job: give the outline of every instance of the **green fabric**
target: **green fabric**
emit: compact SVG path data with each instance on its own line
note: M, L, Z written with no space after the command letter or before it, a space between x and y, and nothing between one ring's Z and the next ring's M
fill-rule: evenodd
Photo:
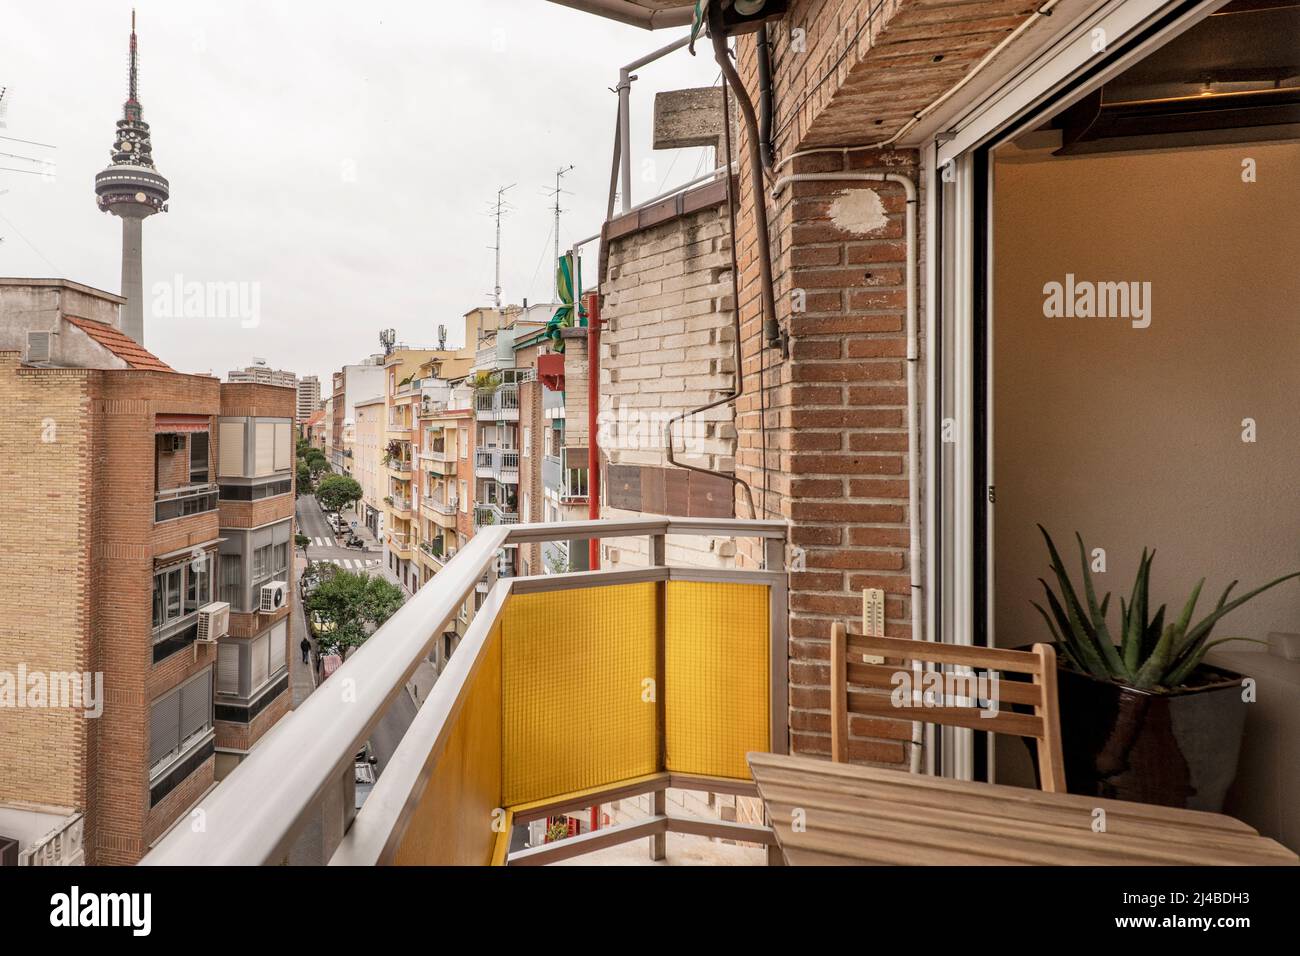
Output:
M551 340L553 350L563 354L565 348L560 329L575 327L574 315L575 289L579 300L577 311L577 326L586 327L586 314L581 305L581 283L580 260L575 264L573 254L566 254L557 261L557 284L561 305L549 321L546 328L546 337Z

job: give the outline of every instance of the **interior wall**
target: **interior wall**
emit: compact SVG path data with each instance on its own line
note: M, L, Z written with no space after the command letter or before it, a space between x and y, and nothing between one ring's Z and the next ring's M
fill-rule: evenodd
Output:
M1078 583L1077 529L1090 549L1106 549L1106 573L1096 575L1099 592L1114 591L1112 616L1118 621L1118 596L1130 590L1143 546L1158 549L1152 572L1153 607L1168 601L1175 616L1198 579L1206 576L1202 613L1234 578L1240 591L1300 567L1300 418L1295 412L1300 389L1300 202L1300 143L1062 158L996 163L994 225L994 429L996 642L1009 647L1050 637L1030 600L1041 600L1040 576L1051 578L1037 522L1049 528ZM1067 272L1082 280L1151 282L1151 325L1139 329L1123 318L1045 318L1044 284L1066 281ZM1269 631L1300 631L1300 583L1288 582L1227 617L1215 635L1266 638ZM1255 421L1256 442L1243 442L1243 418ZM1257 182L1242 182L1245 159L1254 159Z

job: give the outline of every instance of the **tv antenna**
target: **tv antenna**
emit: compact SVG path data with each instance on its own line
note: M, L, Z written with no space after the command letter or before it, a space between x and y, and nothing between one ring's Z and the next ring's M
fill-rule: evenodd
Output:
M559 302L558 275L558 266L560 255L560 219L562 211L560 204L560 196L564 194L571 195L569 191L563 190L561 186L561 178L575 168L572 164L556 170L555 177L556 186L550 193L554 199L554 264L552 272L554 277L553 288L553 302Z
M395 329L383 329L379 334L379 339L384 349L385 355L391 354L396 341L396 336Z
M489 209L489 214L495 216L495 246L489 247L495 251L495 273L493 293L495 309L499 312L501 308L501 291L500 280L501 258L501 217L510 211L510 206L504 199L504 193L517 184L513 184L498 188L496 203Z
M437 329L438 339L438 346L439 350L446 351L447 334L447 330L446 326L440 324Z

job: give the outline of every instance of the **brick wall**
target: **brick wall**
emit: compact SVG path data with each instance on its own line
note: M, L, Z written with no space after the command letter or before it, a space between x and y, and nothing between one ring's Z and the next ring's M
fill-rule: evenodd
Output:
M5 583L0 599L0 670L16 682L20 665L30 672L83 672L96 670L90 636L94 626L87 597L91 586L92 517L90 507L95 445L91 413L101 373L84 370L19 370L19 352L0 352L0 488L0 523L10 531L0 552L0 571ZM92 723L76 711L0 706L0 802L33 802L71 808L84 808L93 789L89 759Z
M668 461L665 435L668 422L675 416L727 395L734 387L734 322L730 260L726 236L725 185L715 182L687 193L680 207L661 215L635 213L610 224L608 267L601 286L603 295L598 427L604 473L602 517L614 519L655 514L731 516L733 511L731 482L673 467ZM736 441L732 406L723 405L685 419L674 426L678 460L728 475L735 469ZM735 543L732 539L674 538L667 544L670 561L707 567L726 566L734 562ZM586 354L566 360L566 410L570 445L585 444ZM602 540L602 558L608 565L643 565L649 561L648 543L640 538Z

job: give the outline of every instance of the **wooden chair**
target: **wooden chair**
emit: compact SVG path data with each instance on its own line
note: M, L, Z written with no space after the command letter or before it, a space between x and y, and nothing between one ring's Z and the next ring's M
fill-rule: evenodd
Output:
M1042 791L1066 792L1061 748L1055 654L1051 644L1035 644L1031 651L983 648L851 634L841 621L832 625L831 672L832 760L845 762L848 755L848 721L850 712L1010 734L1035 739ZM905 693L906 706L896 706L895 691L907 691L907 682L915 679L911 661L970 668L972 672L998 671L997 713L988 717L979 706L960 705L959 700L976 696L973 688L949 668L940 695L929 695L924 703ZM1030 675L1031 682L1002 679L1003 672ZM1030 705L1032 713L1012 713L1010 704ZM883 663L866 663L863 657L881 659Z

